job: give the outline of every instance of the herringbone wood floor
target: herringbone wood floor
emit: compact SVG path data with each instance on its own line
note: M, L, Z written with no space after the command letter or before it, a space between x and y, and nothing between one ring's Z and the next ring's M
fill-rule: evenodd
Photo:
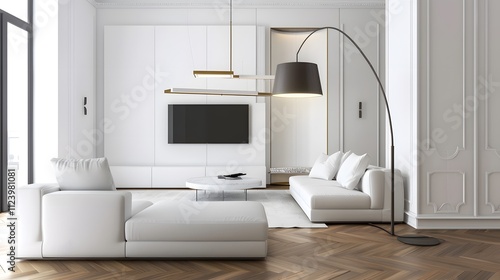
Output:
M367 225L329 225L329 229L269 229L268 257L264 260L136 260L84 261L17 261L16 273L7 273L0 276L4 278L23 279L334 279L500 279L500 231L486 230L444 230L423 232L444 240L441 245L434 247L417 247L405 245L378 229ZM397 233L414 233L411 227L404 225L397 225Z
M442 239L444 243L435 247L415 247L399 243L395 238L376 228L366 225L329 225L327 229L269 229L268 258L260 260L99 260L77 261L17 261L15 273L1 273L0 278L13 279L406 279L500 279L500 230L454 230L422 231L418 232ZM404 224L396 225L397 234L416 233L414 229ZM2 256L6 255L6 240L1 240L0 252ZM5 227L6 214L1 214L0 219ZM1 269L6 269L6 263L0 263Z

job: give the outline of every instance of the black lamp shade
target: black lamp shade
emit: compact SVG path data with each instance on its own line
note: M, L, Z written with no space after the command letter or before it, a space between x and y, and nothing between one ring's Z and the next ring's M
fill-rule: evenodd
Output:
M273 96L296 97L322 96L322 91L318 68L317 64L306 62L290 62L277 65L273 89Z

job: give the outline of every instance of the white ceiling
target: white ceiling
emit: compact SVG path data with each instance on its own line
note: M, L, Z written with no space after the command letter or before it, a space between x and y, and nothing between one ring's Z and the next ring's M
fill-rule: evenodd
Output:
M331 8L348 7L352 8L361 7L372 7L380 8L385 6L385 0L233 0L233 8L271 8L275 7L284 8ZM221 5L228 4L229 0L150 0L87 0L99 8L118 8L141 7L183 8L210 8Z

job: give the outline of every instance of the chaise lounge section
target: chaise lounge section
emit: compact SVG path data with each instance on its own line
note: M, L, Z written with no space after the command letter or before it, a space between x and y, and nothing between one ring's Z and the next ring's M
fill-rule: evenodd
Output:
M28 259L63 258L241 258L264 258L267 254L267 241L268 223L262 204L250 201L228 202L163 201L154 204L148 201L133 201L131 193L126 191L61 191L57 185L33 184L19 188L17 205L18 223L17 257Z

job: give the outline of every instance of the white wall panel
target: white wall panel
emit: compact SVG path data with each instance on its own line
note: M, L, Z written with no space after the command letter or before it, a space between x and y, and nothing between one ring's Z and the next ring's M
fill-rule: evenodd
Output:
M427 37L427 89L427 120L428 124L426 136L429 140L437 139L434 141L428 141L428 150L436 150L440 157L444 159L451 159L457 156L458 152L465 149L466 111L466 90L465 85L466 81L465 72L466 63L465 40L466 33L465 26L466 22L465 13L465 1L445 0L441 1L427 1L427 27L426 31Z
M340 71L341 86L340 90L342 106L342 125L340 133L342 138L341 147L344 151L350 150L357 154L367 153L370 158L370 164L381 165L386 162L383 156L385 152L385 114L386 110L378 83L369 66L361 54L346 37L340 36L340 42L341 46ZM379 10L361 9L343 9L340 14L340 28L349 35L360 47L373 65L383 84L385 77L384 57L385 41L385 28L375 16ZM362 106L362 117L359 116L359 102ZM329 35L337 35L335 31L330 31Z
M205 166L189 166L167 167L162 167L156 166L152 168L152 188L184 188L186 180L193 177L201 177L205 176Z
M497 1L492 1L486 0L485 2L486 14L484 19L485 21L486 36L484 52L485 58L485 75L480 82L480 86L485 90L484 95L486 99L485 117L486 125L485 129L486 137L486 148L489 150L494 150L500 159L500 125L495 121L499 119L498 107L500 109L500 97L498 93L500 90L500 66L500 40L497 35L497 27L500 26L500 20L496 15L496 11L500 11L500 3Z
M476 90L474 86L475 74L471 67L466 66L474 64L474 7L472 2L444 0L446 1L427 1L421 3L421 24L422 39L420 43L421 51L421 88L420 103L424 110L420 110L421 130L421 139L419 140L420 158L422 165L421 182L426 182L426 188L420 189L420 194L424 197L434 196L433 200L421 200L421 213L443 215L451 213L458 213L462 215L473 215L477 212L476 191L476 181L474 177L474 106ZM437 181L428 180L428 174L436 173L441 174L448 172L464 174L462 183L448 175L444 176L434 175ZM463 196L463 201L459 203L457 196Z
M151 188L152 178L152 174L151 167L141 166L110 166L110 168L116 188Z
M310 37L300 52L299 61L307 61L317 63L319 70L324 96L307 98L285 98L273 97L271 101L271 167L296 166L311 167L319 154L327 152L327 76L327 30L321 30ZM274 71L279 63L295 61L295 55L301 43L311 32L284 32L272 29L271 36L272 47L271 52L271 67Z
M193 104L206 102L206 97L199 95L173 95L164 93L165 89L176 87L185 88L206 88L207 79L196 79L191 72L195 69L204 69L206 64L206 26L155 26L155 63L157 71L156 78L154 112L155 110L154 165L167 165L171 166L180 165L206 165L206 145L200 144L168 144L168 104Z
M257 31L257 27L255 26L233 26L232 67L235 74L246 75L257 75L257 46L256 41ZM229 26L207 26L207 41L206 46L207 64L206 68L196 70L231 70L230 59L230 40ZM224 89L229 90L233 89L248 90L256 90L256 80L250 79L206 79L207 83L207 88L212 89Z
M59 85L60 97L59 104L61 115L59 121L61 125L60 137L64 137L59 146L59 156L71 158L90 158L96 156L96 145L103 140L102 131L96 130L96 50L96 10L91 4L84 0L76 0L60 7L61 21L59 25L60 49L64 51L59 52ZM52 83L44 76L53 70L45 66L44 70L36 70L38 79L36 84ZM45 61L49 63L55 63L47 55L47 47L43 52L36 56ZM84 114L84 98L87 98L87 115ZM45 100L48 94L36 94ZM36 120L43 123L46 116ZM44 32L41 32L39 37L44 38ZM49 107L44 106L44 115ZM41 127L39 123L34 127ZM45 92L45 89L38 92Z
M111 165L153 165L154 161L154 98L155 76L154 37L154 26L109 26L105 28L104 61L104 78L105 82L104 93L104 127L105 137L104 154L108 159Z
M479 73L476 83L477 92L478 112L477 114L479 131L478 138L478 175L479 187L477 191L478 199L479 215L500 217L500 129L498 123L500 116L499 108L500 104L499 91L500 93L500 69L500 39L497 35L496 27L500 25L500 19L496 16L500 10L500 2L488 0L479 1L478 7L478 17L479 33L478 44L480 53L482 54L478 69Z
M401 171L404 179L405 210L410 213L418 213L419 191L419 182L418 173L416 169L418 157L418 129L417 122L418 118L417 101L419 96L416 76L419 70L411 66L416 65L418 48L416 47L417 41L415 40L417 24L413 20L417 11L414 0L407 1L389 0L387 4L386 14L391 23L386 26L386 91L392 115L392 119L395 136L395 167ZM397 13L387 7L394 7L400 5ZM387 148L386 154L390 157L390 150ZM386 137L388 146L390 138ZM389 166L389 160L386 165Z

